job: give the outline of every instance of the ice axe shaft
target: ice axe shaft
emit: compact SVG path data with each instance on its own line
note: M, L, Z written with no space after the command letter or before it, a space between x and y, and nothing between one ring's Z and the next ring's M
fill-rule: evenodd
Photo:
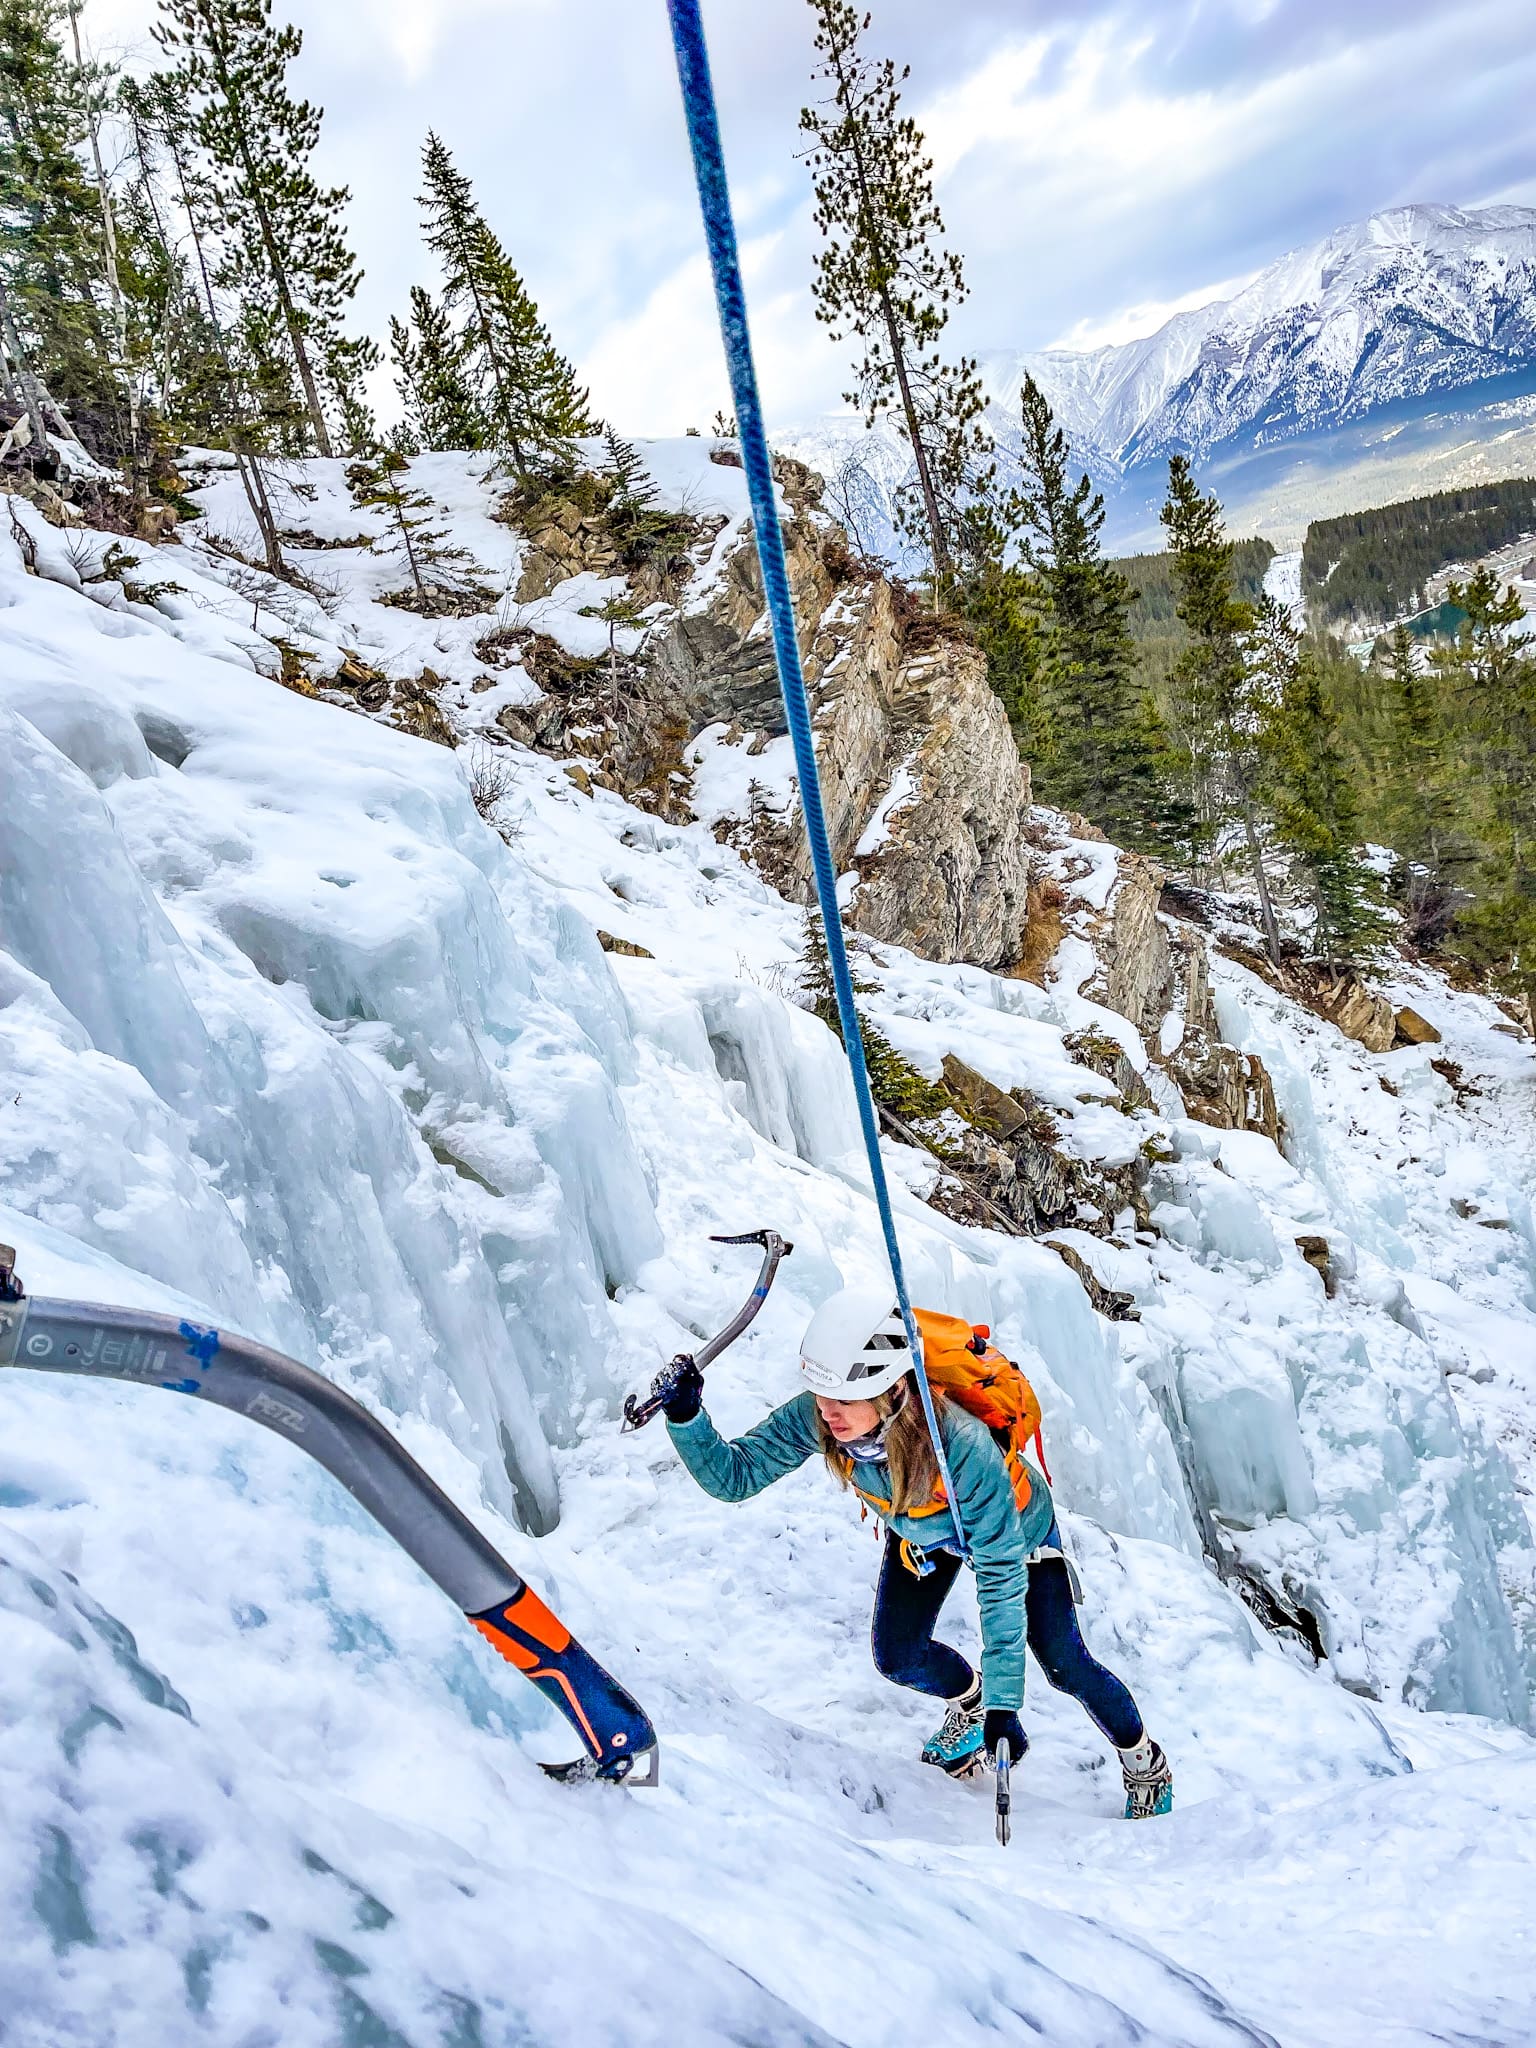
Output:
M1000 1846L1008 1846L1011 1836L1011 1810L1010 1755L1007 1742L999 1742L993 1754L995 1773L995 1821L996 1837Z
M456 1605L482 1637L544 1694L574 1727L586 1750L577 1767L557 1765L551 1775L583 1774L641 1785L655 1783L657 1756L655 1729L635 1700L593 1657L379 1420L321 1374L247 1337L173 1316L112 1305L29 1297L16 1276L14 1252L0 1245L0 1367L114 1380L174 1391L232 1411L286 1439L329 1471Z
M703 1371L743 1334L757 1316L774 1281L780 1261L793 1252L793 1245L772 1230L764 1229L741 1234L712 1236L711 1241L723 1244L753 1244L761 1246L765 1255L752 1292L730 1321L693 1354L680 1354L658 1375L647 1397L628 1396L625 1401L623 1430L628 1433L644 1427L659 1412L673 1391L676 1371L690 1361Z

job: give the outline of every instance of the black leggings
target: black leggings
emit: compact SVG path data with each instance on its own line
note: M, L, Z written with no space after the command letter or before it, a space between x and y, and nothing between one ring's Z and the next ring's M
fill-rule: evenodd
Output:
M898 1539L888 1532L872 1622L872 1648L877 1669L891 1681L940 1698L954 1699L967 1692L974 1675L970 1664L958 1651L933 1639L939 1613L961 1567L960 1557L949 1551L930 1552L931 1572L919 1578L902 1563ZM1145 1727L1126 1685L1090 1655L1077 1625L1068 1570L1062 1558L1049 1558L1028 1566L1025 1604L1027 1644L1052 1686L1076 1697L1109 1741L1117 1748L1130 1749L1141 1741Z

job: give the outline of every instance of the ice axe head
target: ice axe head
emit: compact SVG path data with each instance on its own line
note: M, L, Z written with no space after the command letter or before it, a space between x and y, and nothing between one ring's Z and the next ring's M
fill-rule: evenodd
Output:
M691 1357L700 1370L706 1367L745 1331L755 1318L772 1285L780 1261L791 1253L794 1247L774 1230L762 1229L746 1233L712 1236L711 1241L724 1244L754 1244L763 1248L764 1256L754 1289L735 1316ZM647 1397L627 1396L624 1405L624 1431L630 1432L645 1426L660 1410L672 1390L672 1375L680 1360L675 1360L656 1379Z

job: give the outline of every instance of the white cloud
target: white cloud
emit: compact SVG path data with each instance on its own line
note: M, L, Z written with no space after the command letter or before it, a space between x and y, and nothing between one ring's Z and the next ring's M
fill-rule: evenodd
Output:
M701 248L660 281L637 312L610 324L582 359L582 373L589 379L595 410L632 432L679 433L694 425L706 431L717 409L730 413L731 401L707 256ZM750 302L753 342L769 419L798 418L806 389L836 391L840 371L837 355L807 316L802 292L773 288L772 273L783 239L773 233L743 244L742 259Z
M1536 25L1536 0L1258 0L1030 0L877 0L872 45L913 63L906 101L927 132L952 243L964 253L973 294L953 330L957 346L1019 348L1123 338L1230 288L1270 260L1380 206L1413 199L1531 198L1536 176L1527 112L1536 83L1536 38L1510 29ZM352 226L367 276L356 311L375 334L433 270L416 233L417 150L429 124L442 132L603 411L634 431L706 422L726 392L663 10L653 0L273 0L306 34L294 85L326 109L319 173L353 188ZM797 0L770 8L713 0L707 12L739 219L752 247L755 338L772 418L810 417L836 405L847 368L813 318L809 287L813 240L797 110L810 93L810 10ZM100 43L145 36L153 0L87 0L86 27Z
M1172 299L1140 301L1099 319L1083 319L1062 335L1045 344L1046 348L1085 351L1135 340L1153 334L1175 315L1235 297L1258 273L1254 271L1198 288Z

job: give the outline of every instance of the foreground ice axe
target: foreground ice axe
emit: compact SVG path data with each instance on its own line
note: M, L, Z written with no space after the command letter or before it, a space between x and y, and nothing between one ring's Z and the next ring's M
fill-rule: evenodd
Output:
M320 1374L252 1340L153 1312L27 1296L15 1274L13 1249L0 1245L0 1364L156 1386L209 1400L285 1436L330 1471L460 1609L491 1645L544 1693L578 1732L587 1754L570 1764L542 1767L561 1780L585 1777L647 1785L657 1782L658 1750L652 1723L631 1696L589 1655L554 1614L374 1417Z
M675 1390L679 1369L691 1364L703 1370L740 1337L757 1315L771 1287L781 1260L793 1252L793 1245L773 1231L765 1229L736 1235L713 1236L710 1241L723 1244L754 1244L763 1247L764 1256L754 1289L735 1316L694 1354L679 1354L657 1375L649 1395L642 1399L630 1394L624 1402L624 1431L638 1430L655 1417Z

